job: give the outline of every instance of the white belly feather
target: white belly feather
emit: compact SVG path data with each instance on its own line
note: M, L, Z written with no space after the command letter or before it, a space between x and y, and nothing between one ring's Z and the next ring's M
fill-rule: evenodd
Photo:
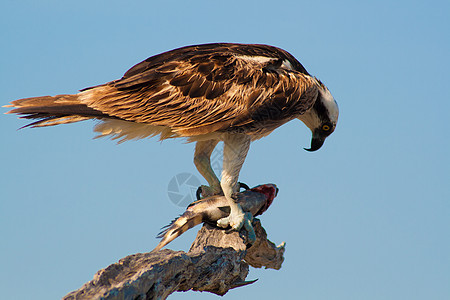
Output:
M130 140L132 140L155 137L159 136L159 140L182 137L167 126L159 126L114 119L101 119L99 123L94 127L94 131L99 134L94 138L109 137L113 140L118 140L118 144ZM185 137L188 143L206 140L223 140L223 135L227 133L214 132L212 133L202 135Z

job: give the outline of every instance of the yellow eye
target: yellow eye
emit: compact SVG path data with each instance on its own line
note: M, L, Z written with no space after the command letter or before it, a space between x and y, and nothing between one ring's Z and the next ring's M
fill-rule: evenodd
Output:
M322 130L327 131L329 131L330 130L330 126L328 125L323 125L322 128Z

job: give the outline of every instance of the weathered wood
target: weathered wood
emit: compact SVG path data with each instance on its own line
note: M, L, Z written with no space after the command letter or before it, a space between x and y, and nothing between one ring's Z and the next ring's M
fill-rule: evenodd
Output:
M92 280L84 285L79 289L68 294L62 299L165 299L172 293L178 291L206 291L219 295L223 295L231 289L255 282L254 281L246 282L245 279L248 274L249 266L279 269L283 261L284 243L278 247L267 240L267 236L259 221L255 219L254 226L257 237L256 242L247 250L245 229L239 233L234 231L228 233L224 230L205 224L199 232L189 252L175 251L167 249L152 253L140 253L128 256L102 270L98 271Z
M262 268L262 267L279 270L281 267L284 260L285 242L283 242L277 247L274 243L267 239L267 234L265 230L261 225L260 221L256 220L253 224L257 238L254 244L249 247L246 252L245 261L251 266L255 268Z

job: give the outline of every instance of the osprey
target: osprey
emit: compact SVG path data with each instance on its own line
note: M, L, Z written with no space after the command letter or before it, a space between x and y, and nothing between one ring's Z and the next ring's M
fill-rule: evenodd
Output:
M335 129L338 117L338 106L328 89L321 81L309 74L299 61L286 51L273 46L253 44L214 43L184 47L153 56L136 65L126 72L122 78L102 85L86 88L75 94L27 98L14 101L7 107L15 107L7 113L19 114L23 118L37 120L25 126L40 127L71 123L89 119L96 119L100 121L94 129L101 136L108 136L121 141L157 136L161 140L180 137L186 138L188 142L195 142L194 163L199 172L210 186L202 186L203 195L223 194L230 205L230 215L217 221L219 226L240 229L246 218L241 206L233 200L232 194L239 191L238 177L251 142L266 136L278 127L293 119L300 119L312 132L311 146L307 151L316 151L322 146L325 140ZM223 169L220 181L214 173L210 161L211 153L220 140L224 142L223 157Z

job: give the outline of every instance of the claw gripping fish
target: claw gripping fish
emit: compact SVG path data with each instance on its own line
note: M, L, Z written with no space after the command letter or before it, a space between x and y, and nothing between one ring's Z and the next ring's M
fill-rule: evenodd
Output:
M216 195L201 199L190 204L182 215L163 228L163 231L158 234L157 238L163 238L152 252L156 252L185 232L190 229L201 223L208 223L212 225L216 225L219 219L226 217L230 214L230 207L225 196ZM236 194L235 201L251 219L255 216L260 215L265 212L272 203L278 192L278 189L275 184L263 184ZM249 240L254 240L255 238L253 229L250 222L249 226L244 225L248 232L249 236Z

